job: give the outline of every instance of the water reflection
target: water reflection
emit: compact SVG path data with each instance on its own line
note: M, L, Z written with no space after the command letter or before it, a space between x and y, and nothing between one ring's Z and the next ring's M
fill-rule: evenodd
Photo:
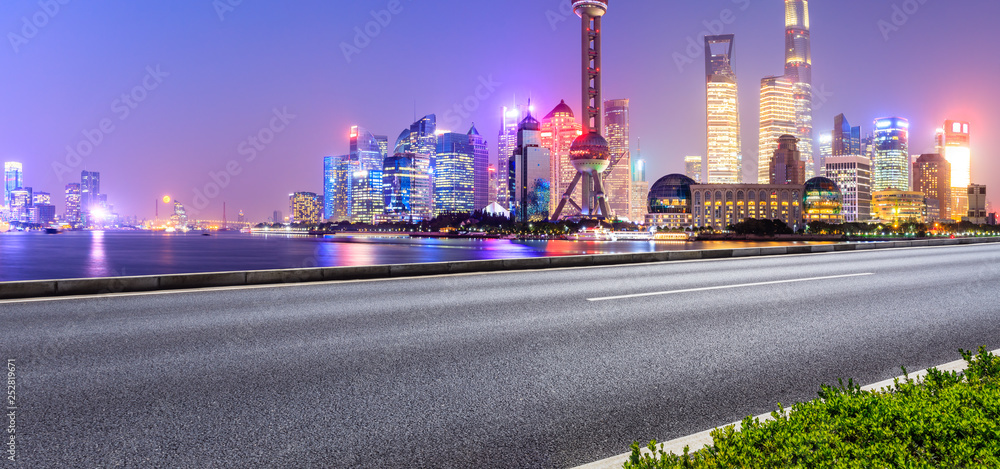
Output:
M108 271L109 267L106 257L104 239L105 231L92 231L91 236L89 254L89 260L87 264L87 273L86 277L105 277L114 275Z

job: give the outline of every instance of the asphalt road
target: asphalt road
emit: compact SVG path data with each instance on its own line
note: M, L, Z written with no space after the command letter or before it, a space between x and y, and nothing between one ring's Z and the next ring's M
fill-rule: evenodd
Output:
M851 378L863 385L898 375L903 364L913 371L958 359L958 348L1000 348L1000 244L869 251L292 286L0 303L0 360L16 359L18 467L345 467L566 468L624 452L632 441L669 440L814 397L821 384ZM677 293L593 301L597 298L668 291Z

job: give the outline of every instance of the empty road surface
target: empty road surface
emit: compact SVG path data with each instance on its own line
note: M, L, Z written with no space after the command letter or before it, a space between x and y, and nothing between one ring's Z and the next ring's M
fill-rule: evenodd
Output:
M1000 244L901 249L286 286L0 302L0 359L16 363L17 467L343 467L566 468L625 452L632 441L669 440L814 397L822 384L850 378L863 385L899 375L902 364L912 371L959 359L958 348L1000 348Z

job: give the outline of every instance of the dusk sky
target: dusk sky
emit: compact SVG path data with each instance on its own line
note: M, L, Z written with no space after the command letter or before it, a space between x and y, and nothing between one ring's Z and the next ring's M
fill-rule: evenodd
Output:
M500 107L531 98L539 116L564 99L579 113L580 106L579 18L566 15L568 0L400 0L398 13L375 14L389 23L356 47L357 29L375 20L371 13L387 10L390 0L4 1L0 29L7 41L0 47L0 160L24 163L25 185L51 193L61 214L65 183L78 182L80 170L100 171L102 191L120 215L153 216L154 201L167 194L196 209L196 194L229 166L237 175L193 218L220 219L224 200L231 220L243 208L249 220L261 222L277 209L288 213L288 194L295 191L322 192L322 157L347 153L350 125L361 125L392 140L419 115L437 113L440 128L464 132L474 123L489 142L491 163L496 160ZM933 131L947 118L972 121L973 182L987 184L991 194L1000 193L1000 55L992 50L1000 3L995 0L815 0L811 4L815 131L831 130L835 114L871 132L873 118L898 115L911 121L910 154L933 152ZM708 26L724 26L710 33L735 33L735 68L740 88L744 175L756 174L760 78L783 74L784 2L779 0L612 0L604 24L604 99L631 98L631 139L641 138L648 180L683 170L683 156L705 154L705 84L703 57L697 49L690 58L693 61L678 67L677 57L689 58L689 44L700 44ZM274 139L251 158L239 146L274 123ZM66 147L79 148L99 140L90 155L69 156ZM466 118L452 110L472 103ZM144 100L121 100L128 93ZM358 48L345 55L345 43Z

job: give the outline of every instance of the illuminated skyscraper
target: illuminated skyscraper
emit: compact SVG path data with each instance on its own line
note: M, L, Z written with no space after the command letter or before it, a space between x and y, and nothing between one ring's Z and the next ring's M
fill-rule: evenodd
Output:
M785 0L785 21L786 29L785 52L785 76L794 83L796 120L795 124L797 130L794 135L799 139L799 148L806 163L807 178L813 178L819 165L813 160L812 113L811 49L810 40L810 26L808 0Z
M394 154L401 153L412 153L414 170L426 176L415 179L411 199L411 203L414 220L419 221L432 219L434 215L434 170L436 146L436 115L430 114L420 119L403 132L397 140Z
M398 153L384 160L382 185L384 212L383 220L393 222L411 222L411 197L414 179L424 175L416 173L413 167L413 153Z
M685 175L695 181L696 183L701 184L703 179L702 177L703 167L703 156L685 156L684 163L685 161ZM770 158L768 158L768 163L769 165Z
M435 179L435 215L465 213L472 213L475 207L475 157L473 147L470 143L469 134L451 133L442 133L437 136Z
M387 137L376 136L363 127L353 126L350 131L350 154L352 161L357 163L361 170L381 169L384 157L383 146L388 144L384 141Z
M610 166L603 174L607 201L613 214L623 217L629 217L631 210L631 174L632 170L630 150L630 99L605 100L604 107L605 117L604 122L605 126L604 135L608 142L612 161Z
M489 153L487 141L481 136L473 123L467 137L473 153L474 179L474 210L483 210L491 201L489 195Z
M861 132L861 126L851 127L844 114L840 114L834 117L834 129L832 135L832 145L831 152L833 156L856 155L863 155Z
M823 177L823 172L822 165L825 160L833 156L833 147L834 131L827 131L823 132L819 132L818 142L819 146L819 158L816 159L817 166L819 173L819 177Z
M951 204L952 208L951 215L953 220L960 221L962 216L966 215L969 210L968 199L968 188L971 183L971 161L970 126L968 122L949 120L944 123L942 147L944 157L951 165Z
M351 222L356 223L374 224L384 212L383 181L383 169L370 169L356 171L351 177Z
M798 141L793 135L785 135L779 138L778 147L774 152L769 167L769 172L770 176L769 183L773 185L802 185L806 182L804 163L801 159L801 155L797 145Z
M792 81L786 77L765 77L761 82L758 170L757 180L759 184L768 184L770 180L769 167L771 158L778 145L778 139L783 135L795 135L797 129L795 124L796 119L794 85Z
M352 177L355 172L360 170L357 163L352 162L352 155L342 155L340 156L328 156L324 158L324 171L323 218L333 222L337 222L351 219L351 213Z
M90 223L90 213L96 209L101 208L100 185L100 172L81 171L81 209L85 222Z
M939 154L923 154L913 164L913 191L923 193L928 200L928 219L932 221L948 220L952 218L951 210L952 188L951 178L953 173L950 163Z
M551 194L550 167L551 158L549 150L541 146L541 124L529 113L519 125L517 145L509 162L510 173L509 178L511 184L509 190L515 203L515 216L519 222L548 220L553 208L553 198Z
M639 149L638 147L636 158L632 159L632 165L631 203L630 212L628 216L629 220L636 223L644 223L648 210L648 200L649 184L646 178L646 162L641 156L641 143Z
M498 183L498 179L496 165L490 164L488 167L489 194L488 199L492 205L497 199Z
M317 194L310 192L296 192L289 195L289 202L292 215L292 223L304 223L308 224L320 222L322 213L322 199Z
M65 192L65 216L67 222L74 223L79 223L81 220L81 187L79 183L70 183L66 185Z
M10 207L12 199L12 194L14 190L23 186L24 185L23 176L23 167L22 163L16 162L6 162L4 165L4 185L3 200L1 205Z
M572 109L563 100L541 121L541 145L550 151L551 168L552 194L562 195L569 186L577 172L570 159L570 149L574 140L583 134L583 126L577 122ZM582 192L582 187L576 187L571 200L580 200ZM579 208L564 210L565 215L579 215Z
M707 139L708 183L734 184L742 182L741 146L738 93L737 80L732 68L732 62L734 46L734 35L704 36L705 46L707 85Z
M843 196L843 213L845 222L863 222L871 219L871 161L867 156L859 155L833 155L826 159L824 166L825 177L833 181L840 189Z
M872 188L873 192L878 192L891 190L902 191L909 191L909 176L910 162L908 152L908 134L909 124L906 119L896 117L875 119L875 126L873 168L873 181Z
M509 175L509 161L517 145L517 133L518 125L524 113L518 106L511 108L503 107L501 118L501 128L498 137L498 149L497 170L498 180L497 184L499 188L507 188L510 186ZM506 209L511 210L513 205L508 189L498 190L497 198L497 202Z

